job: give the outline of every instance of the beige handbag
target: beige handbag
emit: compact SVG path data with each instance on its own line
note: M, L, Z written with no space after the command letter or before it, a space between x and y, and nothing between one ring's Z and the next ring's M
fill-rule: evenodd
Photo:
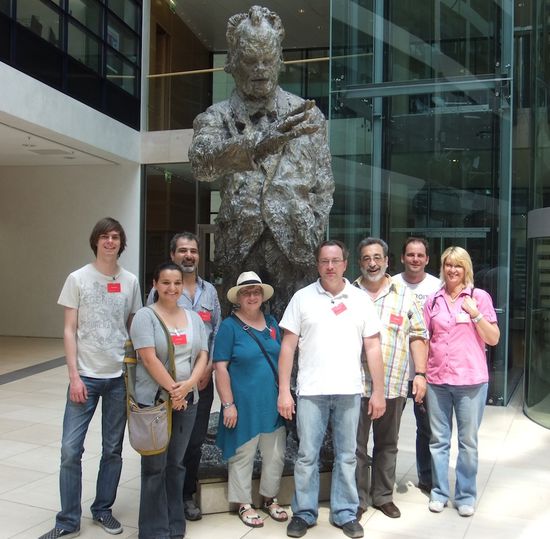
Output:
M167 391L160 386L155 399L155 404L151 406L140 406L135 397L135 389L137 356L131 340L127 340L125 346L125 356L124 360L127 395L127 416L130 445L139 453L144 456L149 456L163 453L167 448L170 440L172 423L172 410L170 397ZM156 315L162 326L167 338L170 367L170 374L175 377L174 347L169 332L164 323L155 311L151 309Z

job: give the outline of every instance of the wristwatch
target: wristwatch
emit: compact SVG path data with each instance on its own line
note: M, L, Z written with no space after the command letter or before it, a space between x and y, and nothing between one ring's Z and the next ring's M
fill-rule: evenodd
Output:
M415 372L415 376L420 376L424 378L426 378L426 373L424 372Z
M222 408L225 409L229 408L234 405L234 402L228 402L226 403L222 403Z
M481 313L480 312L477 316L471 319L473 323L477 324L478 323L484 318L484 315Z

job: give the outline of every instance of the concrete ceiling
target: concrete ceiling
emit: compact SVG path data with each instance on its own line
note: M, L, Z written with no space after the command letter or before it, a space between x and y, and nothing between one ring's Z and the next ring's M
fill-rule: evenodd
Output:
M56 166L79 165L113 164L112 162L100 157L31 133L0 122L0 166Z
M240 12L246 12L251 6L255 4L267 7L278 14L281 18L285 29L285 38L283 42L283 48L287 49L296 48L309 48L328 47L329 41L330 11L330 0L260 0L256 1L228 0L164 0L174 5L176 12L193 32L210 51L222 51L226 50L225 34L227 22L230 16Z

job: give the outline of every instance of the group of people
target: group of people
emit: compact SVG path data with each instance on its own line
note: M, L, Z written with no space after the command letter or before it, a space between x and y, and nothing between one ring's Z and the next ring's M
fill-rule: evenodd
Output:
M477 436L487 396L488 372L484 347L497 344L500 335L490 294L474 286L472 262L464 248L450 247L442 254L440 279L427 274L428 244L423 238L407 238L400 258L406 271L393 277L388 274L388 245L380 238L366 238L357 246L361 275L352 283L345 278L349 250L338 240L324 240L315 251L319 279L294 293L279 323L263 306L278 292L251 270L240 274L226 295L234 310L222 321L216 288L198 276L199 242L193 233L176 234L170 244L171 261L161 264L155 271L147 305L143 308L137 278L117 264L126 244L125 232L117 220L107 217L96 224L89 239L96 260L68 276L58 301L65 309L64 338L69 384L63 427L60 475L61 511L57 514L55 527L39 539L78 537L80 528L82 476L81 461L87 429L101 397L102 403L102 450L95 499L91 507L93 521L110 534L122 533L122 526L112 513L122 466L121 452L126 420L126 398L122 368L125 342L129 335L139 356L136 378L136 398L141 405L151 405L161 387L171 396L172 434L168 448L161 454L141 457L141 486L138 536L142 539L173 539L185 537L186 521L203 517L194 497L198 467L213 399L213 370L221 405L217 441L228 464L228 497L246 527L263 527L263 520L252 502L252 475L257 450L262 459L259 489L263 511L276 521L287 522L288 537L302 537L318 521L319 453L330 422L334 452L330 500L330 522L350 537L364 537L361 519L369 504L393 519L401 515L393 501L399 428L408 394L413 397L417 424L417 466L420 489L429 494L429 511L442 512L450 499L449 462L453 412L457 422L459 446L453 502L461 516L472 516L476 503ZM286 435L285 421L295 418L299 445L294 468L295 488L290 512L277 501L285 461ZM170 369L167 338L162 325L168 327L176 369ZM291 392L293 366L297 358L296 393ZM372 460L366 452L371 428L373 439Z

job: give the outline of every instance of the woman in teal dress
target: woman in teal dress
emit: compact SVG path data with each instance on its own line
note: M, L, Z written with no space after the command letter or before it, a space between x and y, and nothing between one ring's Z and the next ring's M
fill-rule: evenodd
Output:
M264 499L262 507L275 521L286 521L289 515L278 505L277 498L283 470L286 445L286 433L283 420L277 410L277 369L281 338L279 328L274 318L263 313L260 306L274 294L271 285L263 284L255 272L244 272L239 277L236 285L227 292L227 299L237 307L232 315L223 321L216 336L213 360L216 373L216 385L222 404L216 444L223 450L223 457L228 460L228 501L239 505L239 517L246 526L261 527L264 523L252 505L252 494L251 487L254 458L258 447L262 456L260 492Z

